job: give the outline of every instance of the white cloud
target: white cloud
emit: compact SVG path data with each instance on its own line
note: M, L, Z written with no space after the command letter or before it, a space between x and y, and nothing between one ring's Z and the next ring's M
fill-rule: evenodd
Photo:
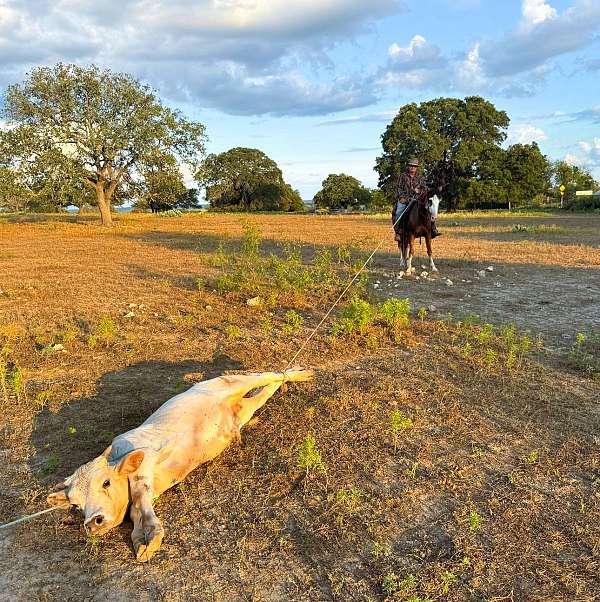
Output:
M579 159L579 163L576 164L592 169L600 167L600 137L596 137L590 142L584 141L580 141L578 145L583 157Z
M564 157L564 161L568 164L574 166L581 166L582 162L581 158L573 154L569 153L567 153Z
M557 17L557 10L543 0L523 0L522 5L522 11L524 24L527 26L531 26L536 25L545 21Z
M547 139L547 135L542 129L531 124L525 124L515 128L509 132L508 139L511 143L528 144L535 142L539 142Z
M439 47L428 42L423 35L415 35L405 47L394 42L388 49L388 61L386 66L380 70L377 80L378 85L385 86L395 86L405 88L416 88L435 87L440 85L448 79L443 72L447 64L447 60L443 56Z
M90 63L130 72L169 93L176 100L184 98L204 107L213 107L239 114L322 114L370 104L374 99L371 82L363 75L345 77L321 84L306 76L308 66L331 66L330 52L336 45L348 42L369 29L375 20L403 10L402 0L322 0L317 3L310 0L180 0L176 2L153 0L106 0L102 3L89 0L0 0L0 85L21 79L25 72L35 66L60 61Z
M574 4L561 14L544 2L529 0L523 0L523 23L497 40L482 42L481 47L482 63L487 74L494 77L515 75L520 73L531 72L548 64L548 60L579 50L592 43L600 25L600 2L596 0L575 0Z

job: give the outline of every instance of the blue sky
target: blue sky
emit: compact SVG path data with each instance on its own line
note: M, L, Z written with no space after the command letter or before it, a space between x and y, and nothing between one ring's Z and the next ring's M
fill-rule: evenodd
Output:
M510 115L509 142L536 142L551 159L559 158L589 167L600 180L600 0L319 0L118 0L0 0L0 89L20 79L35 66L62 62L92 63L133 74L152 85L166 102L206 125L211 153L237 146L258 147L278 162L287 181L310 199L328 173L349 173L370 186L375 186L374 159L379 154L381 134L401 105L442 96L482 95Z

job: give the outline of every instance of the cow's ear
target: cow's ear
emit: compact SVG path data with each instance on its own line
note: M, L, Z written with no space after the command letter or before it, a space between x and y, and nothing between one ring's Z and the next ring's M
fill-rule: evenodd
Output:
M137 471L143 461L145 456L144 451L140 450L136 450L128 454L119 464L117 468L117 472L122 475L128 475L133 473Z
M52 506L62 506L70 502L69 501L66 492L65 488L63 490L53 493L47 496L47 503Z

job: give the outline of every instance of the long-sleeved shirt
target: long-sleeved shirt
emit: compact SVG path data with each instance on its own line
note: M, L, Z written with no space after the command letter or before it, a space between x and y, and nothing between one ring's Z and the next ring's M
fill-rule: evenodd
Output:
M392 220L394 220L396 209L398 203L404 204L408 204L412 197L416 197L417 199L428 198L427 191L427 187L425 179L422 175L417 174L412 178L408 173L404 173L399 177L396 192L396 197L392 207Z

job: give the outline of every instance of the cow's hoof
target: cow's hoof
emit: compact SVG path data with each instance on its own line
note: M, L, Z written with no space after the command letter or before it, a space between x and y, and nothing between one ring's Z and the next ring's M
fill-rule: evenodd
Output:
M164 533L162 530L155 533L147 539L147 543L140 543L135 547L136 559L139 562L148 562L160 547L162 543Z

